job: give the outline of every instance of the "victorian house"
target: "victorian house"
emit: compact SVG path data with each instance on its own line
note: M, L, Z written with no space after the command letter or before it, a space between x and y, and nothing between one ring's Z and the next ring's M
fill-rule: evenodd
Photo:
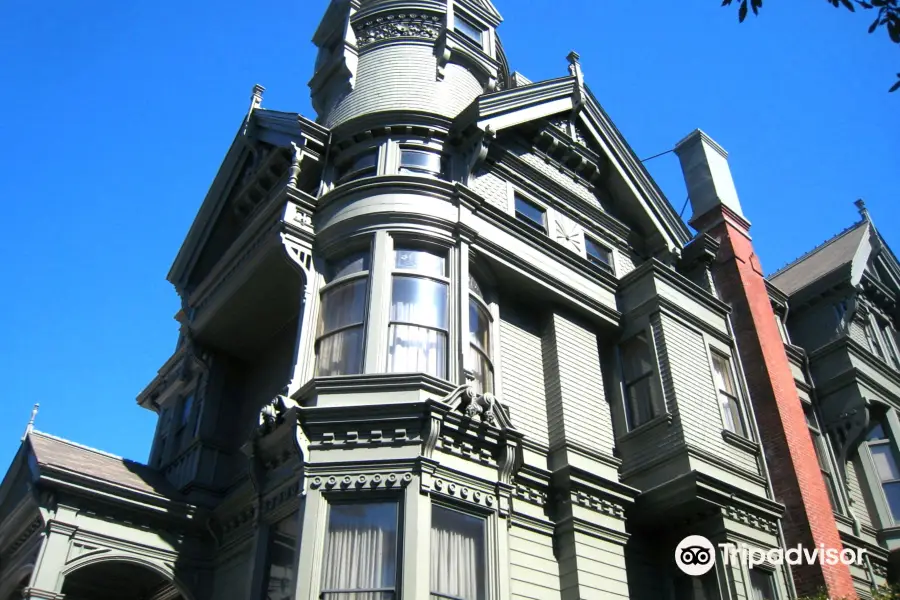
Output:
M887 577L900 509L900 476L894 456L900 432L896 337L898 265L868 218L766 281L722 148L698 129L676 145L693 207L692 233L661 192L589 89L575 52L558 78L536 82L510 70L497 30L502 18L489 0L333 0L313 38L319 52L310 85L316 119L264 107L259 86L168 275L182 300L178 348L137 399L159 419L147 465L135 463L30 428L0 488L0 599L371 600L577 600L785 600L824 586L834 594L866 596ZM860 567L725 564L696 579L680 573L672 557L678 541L691 534L765 550L799 544L867 548L870 558Z

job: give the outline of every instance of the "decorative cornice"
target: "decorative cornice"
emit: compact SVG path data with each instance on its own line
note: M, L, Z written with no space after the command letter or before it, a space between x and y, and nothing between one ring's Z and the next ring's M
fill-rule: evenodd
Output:
M443 28L443 19L441 14L412 11L407 13L395 14L391 13L374 16L361 20L354 21L353 28L357 38L357 44L360 50L365 50L368 46L381 42L400 39L416 39L434 41L438 38Z
M737 506L732 505L728 505L723 508L724 516L728 519L751 527L769 534L775 535L778 533L776 520L769 519Z
M655 258L651 258L620 279L619 284L622 291L650 273L676 288L706 307L724 317L731 313L731 307L726 304L670 267Z

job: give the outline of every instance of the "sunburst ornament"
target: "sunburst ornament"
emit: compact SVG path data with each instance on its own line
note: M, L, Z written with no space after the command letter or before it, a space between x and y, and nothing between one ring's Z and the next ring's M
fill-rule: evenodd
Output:
M581 251L581 227L571 220L565 217L560 216L555 220L556 236L557 242L576 251Z

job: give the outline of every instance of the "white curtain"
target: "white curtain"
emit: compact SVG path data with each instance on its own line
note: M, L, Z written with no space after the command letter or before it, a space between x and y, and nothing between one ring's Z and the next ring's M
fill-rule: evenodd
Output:
M451 510L435 506L432 513L432 523L430 565L431 599L454 598L464 600L484 600L483 580L484 560L483 555L484 537L483 520Z
M388 371L393 372L424 372L441 378L446 377L447 349L447 284L425 279L401 276L394 276L390 318Z
M323 294L319 327L319 340L317 350L317 375L322 376L352 374L360 373L362 368L362 357L363 325L365 318L365 309L367 278L360 278L331 289Z
M317 375L324 376L361 373L362 364L362 327L360 326L337 332L321 339L318 346Z
M393 590L396 584L396 504L338 505L332 507L323 565L323 579L322 588L324 600L390 600L394 598ZM392 591L353 591L378 589L388 587Z

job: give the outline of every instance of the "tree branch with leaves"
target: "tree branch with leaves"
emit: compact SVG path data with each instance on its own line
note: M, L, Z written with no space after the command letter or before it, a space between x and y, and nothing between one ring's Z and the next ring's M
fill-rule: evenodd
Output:
M825 0L835 8L844 8L852 12L856 12L856 7L877 12L877 16L867 30L870 34L882 27L886 30L891 42L900 45L900 0ZM744 21L751 10L756 16L763 5L763 0L739 0L738 17L740 22ZM900 89L900 73L897 73L898 80L888 91L893 92ZM735 0L723 0L722 6L731 6Z

